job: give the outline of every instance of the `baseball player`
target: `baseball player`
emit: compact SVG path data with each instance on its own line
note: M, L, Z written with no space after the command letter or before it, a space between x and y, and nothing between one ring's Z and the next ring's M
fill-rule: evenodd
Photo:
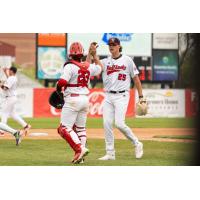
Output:
M2 91L3 89L3 93L2 112L1 121L3 124L7 124L8 117L11 117L21 125L24 129L24 133L27 134L28 130L32 127L24 121L16 112L15 110L15 106L17 102L17 95L16 91L17 85L17 76L16 78L17 68L13 66L8 69L4 68L5 75L7 76L7 80L1 86Z
M143 101L142 88L141 83L138 76L138 71L132 59L125 55L121 54L122 48L120 44L120 40L117 38L110 38L108 42L109 49L111 56L101 60L103 66L102 73L103 82L105 91L105 99L103 107L103 122L105 134L106 151L106 155L98 159L101 160L115 160L114 136L113 133L113 121L115 122L115 126L128 138L135 147L135 154L136 158L141 158L143 154L143 145L133 133L131 129L125 124L125 117L129 101L129 93L131 78L133 78L134 82L139 94L140 101Z
M15 137L16 141L16 145L18 146L21 142L23 134L23 131L22 130L20 131L14 129L8 126L8 125L1 122L0 123L0 130L5 131L10 133Z
M70 47L69 61L65 63L62 74L57 84L57 91L60 92L64 87L64 99L65 103L62 109L61 116L61 122L58 128L58 132L67 142L74 151L75 153L72 163L78 163L82 162L83 158L90 152L86 147L86 122L89 103L88 96L89 93L88 86L91 76L95 76L101 74L101 67L99 66L100 62L99 59L95 59L94 64L90 64L87 62L81 62L84 54L84 50L82 44L78 42L73 42Z

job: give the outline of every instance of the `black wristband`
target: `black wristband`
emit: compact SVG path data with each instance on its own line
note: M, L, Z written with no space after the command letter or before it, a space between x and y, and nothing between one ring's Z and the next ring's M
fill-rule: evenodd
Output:
M139 99L144 97L143 96L142 94L140 97L139 95Z

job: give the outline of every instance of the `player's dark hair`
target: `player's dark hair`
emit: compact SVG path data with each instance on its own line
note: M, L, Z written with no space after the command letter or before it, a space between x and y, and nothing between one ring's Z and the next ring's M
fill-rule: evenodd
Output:
M13 66L9 68L11 69L10 70L15 74L17 73L17 68Z
M122 46L120 46L119 52L122 52Z

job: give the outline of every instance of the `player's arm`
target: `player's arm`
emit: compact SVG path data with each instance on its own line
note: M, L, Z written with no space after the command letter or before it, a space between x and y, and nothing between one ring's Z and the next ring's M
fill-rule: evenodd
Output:
M59 79L56 85L56 91L61 92L63 87L65 90L67 87L67 81L66 80L61 78L62 79Z
M92 63L93 58L91 54L90 53L89 51L86 58L86 60L88 63Z
M95 42L92 42L90 45L86 59L87 62L92 63L93 61L93 57L96 53L96 49L98 46L99 45Z
M9 88L3 85L1 85L1 89L6 90L10 89Z
M71 68L70 64L67 64L64 68L62 74L60 78L57 82L56 86L56 90L59 92L61 92L64 87L64 91L67 87L68 81L70 80L72 71Z
M93 60L95 64L100 66L101 68L102 69L103 69L103 65L99 58L99 56L95 55L93 56Z
M139 71L138 71L136 66L133 60L129 57L127 57L127 58L129 62L129 64L130 74L132 78L133 76L133 80L136 88L138 92L139 98L139 100L142 100L143 99L143 95L141 82L138 75L139 73Z
M9 69L7 68L3 68L3 70L7 78L9 77L9 71L8 73Z
M134 83L137 90L138 91L139 99L142 99L143 98L142 87L141 82L138 75L135 75L133 78Z

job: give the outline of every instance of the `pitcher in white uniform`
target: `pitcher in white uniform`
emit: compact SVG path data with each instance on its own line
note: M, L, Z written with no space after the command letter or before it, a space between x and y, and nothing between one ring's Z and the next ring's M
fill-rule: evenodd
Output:
M136 158L141 158L143 154L143 145L138 139L132 131L125 123L125 118L129 101L129 92L130 88L131 78L133 78L136 87L141 101L143 99L141 83L138 76L139 73L133 61L130 57L121 54L122 48L120 44L120 40L117 38L110 38L108 42L110 54L112 55L102 60L101 60L103 71L102 75L105 92L105 99L103 109L103 122L105 135L106 151L106 155L98 159L101 160L115 160L114 136L113 133L113 122L115 122L115 126L131 141L135 148L135 154Z
M97 59L96 59L94 64L90 64L87 62L82 62L83 54L84 56L84 51L82 45L78 42L73 42L70 47L70 52L69 56L70 60L64 64L63 72L57 84L57 91L61 92L64 87L64 97L65 103L62 109L61 116L61 122L58 128L58 132L74 151L75 153L74 157L72 161L74 163L78 163L82 162L83 158L90 152L86 147L86 122L89 104L89 100L87 95L89 94L88 86L91 76L95 76L101 74L101 68L98 64L101 62Z
M13 66L8 69L5 68L4 71L7 77L7 79L3 85L1 87L2 91L3 89L3 93L2 110L1 121L3 124L7 124L7 121L9 117L13 118L16 121L24 128L24 132L26 135L27 131L32 127L24 121L18 114L15 109L15 106L17 102L17 91L16 93L17 85L17 76L16 78L17 68Z

